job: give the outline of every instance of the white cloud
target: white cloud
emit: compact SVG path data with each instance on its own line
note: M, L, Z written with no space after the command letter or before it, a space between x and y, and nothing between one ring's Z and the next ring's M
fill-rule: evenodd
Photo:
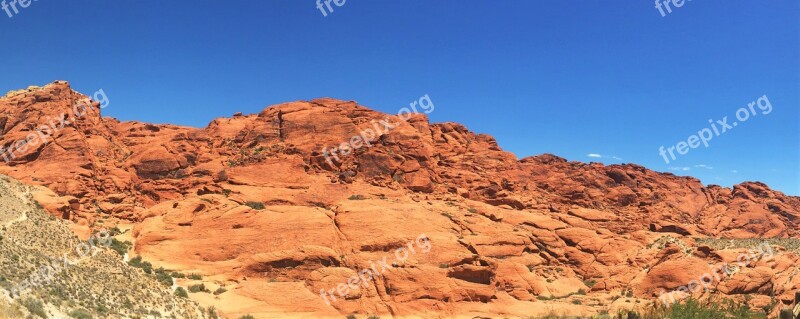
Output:
M611 159L619 161L622 161L622 158L615 156L611 155L603 155L595 153L590 153L586 156L593 158L602 158Z
M673 171L689 171L692 169L689 167L670 167L669 169Z
M734 173L738 173L738 170L733 170L730 172Z
M706 164L701 164L697 165L694 165L694 167L699 168L705 168L711 170L713 169L713 167L705 165Z

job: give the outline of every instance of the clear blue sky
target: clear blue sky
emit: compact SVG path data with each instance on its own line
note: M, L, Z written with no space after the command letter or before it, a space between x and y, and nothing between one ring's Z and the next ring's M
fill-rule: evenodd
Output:
M237 112L254 113L273 103L327 96L350 100L386 112L393 112L428 93L437 107L430 117L435 122L453 121L463 123L474 131L495 135L501 146L521 157L550 152L571 160L638 163L655 170L695 176L709 184L729 185L756 179L789 194L800 195L800 2L796 0L752 1L691 1L663 17L651 1L487 1L423 0L382 1L350 0L324 17L313 0L253 1L73 1L37 0L11 18L0 10L1 92L64 78L85 94L103 88L111 101L105 114L122 119L204 127L211 119ZM746 122L668 164L658 153L659 146L670 147L709 125L708 119L735 121L735 110L766 94L774 110L770 114L753 116Z

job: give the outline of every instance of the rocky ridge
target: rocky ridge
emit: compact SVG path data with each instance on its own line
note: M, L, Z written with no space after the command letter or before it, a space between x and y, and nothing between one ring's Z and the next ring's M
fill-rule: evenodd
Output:
M395 317L526 316L555 311L587 314L602 310L631 308L698 278L715 263L734 261L745 249L736 245L720 249L699 244L695 238L798 239L800 199L779 193L756 181L730 187L704 186L697 179L656 172L634 164L612 165L572 162L548 154L520 159L502 150L491 136L473 133L458 123L431 124L422 113L404 120L388 115L395 127L351 154L328 161L323 149L349 140L388 116L351 102L327 98L273 105L256 114L214 119L205 129L121 121L101 116L97 102L82 116L74 116L74 104L86 98L61 80L45 86L13 92L0 99L0 142L4 150L27 138L40 124L65 116L70 123L52 133L52 141L35 145L0 165L1 172L29 184L47 187L53 193L36 197L51 214L74 222L77 233L104 222L131 226L135 254L166 268L203 274L209 286L226 288L220 295L197 293L190 296L204 305L214 305L232 319L249 312L259 318L310 317L339 317L349 313L390 315ZM761 260L714 287L717 292L739 298L750 294L753 305L766 307L789 302L800 285L796 267L798 256L791 248L775 246L775 259ZM414 254L328 305L319 293L347 283L350 277L413 241L423 234L431 243L431 252Z

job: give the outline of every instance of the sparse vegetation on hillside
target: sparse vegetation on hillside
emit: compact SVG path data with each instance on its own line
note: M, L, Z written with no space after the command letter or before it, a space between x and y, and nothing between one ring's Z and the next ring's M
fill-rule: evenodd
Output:
M133 267L142 269L146 274L151 274L152 272L152 264L146 261L143 261L141 256L136 256L129 261L128 264Z
M601 314L590 317L581 317L552 314L542 317L528 317L528 319L627 319L631 318L642 319L765 319L768 317L762 312L753 310L744 304L730 300L716 301L699 301L695 299L690 299L680 303L675 304L668 308L661 306L657 306L642 312L633 312L621 311L615 315L605 314Z
M78 319L93 319L92 315L88 310L84 309L76 309L72 311L68 314L73 318Z
M44 305L42 301L34 298L24 298L20 302L30 313L42 318L46 318L48 317L47 313L44 309Z
M207 310L208 314L211 319L219 319L219 317L216 309L214 306L210 306Z
M681 248L682 252L687 255L694 251L694 248L688 245L682 240L676 237L669 235L665 235L660 237L648 246L648 248L664 249L667 245L671 244L676 245Z
M549 301L547 300L552 300L565 299L571 297L575 295L585 295L586 291L583 289L579 289L579 290L575 292L571 292L565 295L561 296L543 296L541 295L537 297L538 300Z
M699 301L695 299L690 299L681 303L675 304L668 308L661 308L650 311L642 315L642 319L655 319L659 318L672 319L714 319L718 318L733 319L767 319L766 315L762 312L750 309L747 305L730 300L717 301L713 300L709 301Z
M699 245L705 245L715 249L750 249L757 250L763 248L765 243L768 243L771 247L780 246L785 248L788 250L800 253L800 238L752 238L746 239L724 238L694 238L698 246Z
M10 303L0 302L0 319L13 318L74 318L78 319L105 318L113 319L126 318L209 318L207 311L190 300L174 296L164 277L168 272L159 268L154 275L148 275L132 266L153 272L152 265L139 258L134 258L130 264L123 261L121 248L129 244L117 241L108 248L101 246L92 247L89 254L78 254L74 248L87 243L74 235L65 221L55 218L35 206L29 187L0 177L0 235L3 239L0 243L0 290L10 291L27 281L30 288L20 292L21 297ZM54 260L62 266L47 272L46 279L35 279L46 265L52 264ZM119 230L112 230L111 234L119 234ZM64 255L70 262L64 262Z
M201 283L201 284L190 285L188 288L189 292L196 293L200 292L204 292L209 293L210 291L206 288L204 284Z
M133 246L131 242L125 241L120 241L115 238L112 238L110 248L115 251L122 256L124 256L130 249Z
M0 298L0 319L8 319L23 318L24 316L20 306L17 304L10 304L4 300Z
M182 287L177 287L175 291L175 295L179 297L186 298L188 298L188 292Z
M173 278L170 274L168 270L164 269L163 267L159 267L159 268L155 270L155 275L157 280L167 286L172 286L173 282Z

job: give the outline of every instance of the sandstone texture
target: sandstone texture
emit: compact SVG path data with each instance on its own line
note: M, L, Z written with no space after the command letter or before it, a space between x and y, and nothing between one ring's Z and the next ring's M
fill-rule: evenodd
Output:
M721 294L734 298L762 295L753 302L788 304L800 286L797 246L793 244L800 234L800 198L783 195L756 181L730 187L705 186L697 179L652 171L634 164L613 165L573 162L547 154L520 159L502 150L492 136L474 133L458 123L431 124L423 114L404 117L380 113L353 102L326 98L269 106L259 113L214 119L205 129L122 121L102 116L97 101L81 117L74 114L74 104L87 98L61 80L47 85L13 92L0 99L0 144L5 150L36 134L36 127L66 116L69 123L0 163L0 173L49 189L36 198L52 215L74 222L76 232L103 224L131 228L132 254L171 270L202 275L200 280L181 279L177 285L199 284L226 290L221 294L193 293L189 297L205 306L214 306L222 317L235 318L248 313L257 318L341 318L351 313L400 318L528 317L555 312L578 315L638 307L703 276L715 265L734 262L770 237L771 257L760 256L696 295ZM342 144L387 119L394 126L348 154L332 155L323 151ZM730 238L729 246L701 244L698 239ZM367 270L376 275L358 277Z

